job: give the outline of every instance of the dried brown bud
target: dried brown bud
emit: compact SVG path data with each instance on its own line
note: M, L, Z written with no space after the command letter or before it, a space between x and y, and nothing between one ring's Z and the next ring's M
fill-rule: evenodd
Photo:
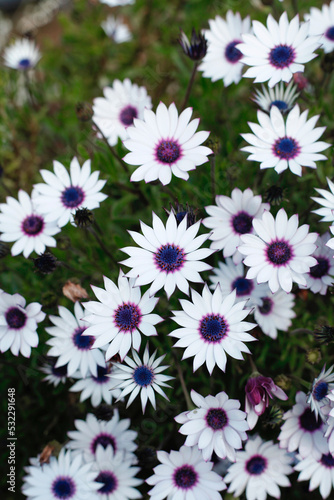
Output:
M39 460L40 465L51 462L50 461L50 458L55 448L55 447L49 444L43 448L43 449L40 455Z
M63 287L62 292L63 290L63 294L73 302L75 302L81 299L87 299L88 295L87 291L78 284L74 283L70 281L67 281Z

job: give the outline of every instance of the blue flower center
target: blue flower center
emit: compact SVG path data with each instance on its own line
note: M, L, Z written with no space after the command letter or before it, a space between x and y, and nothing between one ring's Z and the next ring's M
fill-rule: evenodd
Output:
M176 485L178 487L185 490L190 489L196 484L198 479L198 475L194 468L192 466L188 465L184 465L175 470L173 478Z
M76 208L81 205L85 197L85 195L83 191L80 187L76 186L69 186L63 191L61 196L61 200L63 204L66 208Z
M218 430L223 429L228 422L228 419L226 413L223 409L219 408L212 408L207 412L206 417L207 424L214 430Z
M281 100L276 100L271 103L270 108L273 106L276 106L279 110L283 111L287 110L288 106L286 102Z
M19 68L23 69L27 69L31 67L31 63L30 59L26 58L24 58L20 60L18 64Z
M141 313L137 305L129 303L126 303L119 306L115 313L114 319L117 327L120 331L127 332L131 332L136 329L140 322L141 318Z
M290 160L296 157L300 152L300 148L297 142L292 138L284 137L276 140L272 147L273 154L281 159Z
M97 436L96 436L91 445L91 448L94 454L95 454L97 446L100 444L105 449L110 445L111 445L115 453L116 451L116 442L114 438L114 437L109 434L103 433L102 433Z
M270 261L275 265L282 265L287 263L290 259L292 255L291 249L289 245L284 241L276 241L267 246L267 256Z
M247 296L250 294L254 287L253 281L245 278L243 277L237 277L233 282L231 288L233 289L231 290L236 289L236 294L238 297L243 296Z
M266 297L267 298L262 298L262 305L258 308L261 314L266 315L268 315L272 310L273 306L273 302L270 298Z
M86 329L85 327L78 327L74 332L72 336L72 340L74 345L80 350L90 350L95 340L95 336L84 336L83 333Z
M330 266L329 263L328 259L320 257L315 257L318 263L310 269L310 276L311 276L316 279L318 278L319 279L326 275L327 275Z
M327 396L328 390L328 383L324 382L321 382L317 383L312 392L314 397L316 401L320 401Z
M5 318L8 325L11 329L20 329L25 325L26 321L27 318L25 313L18 308L16 307L10 307L5 314Z
M162 140L159 144L156 149L156 153L158 160L164 163L171 164L175 162L179 158L181 154L180 146L176 141L168 140Z
M167 273L177 271L182 267L185 261L185 253L180 247L173 244L167 244L160 247L156 253L154 257L155 262L160 271L163 271Z
M103 485L98 491L98 493L103 494L110 494L116 490L117 488L118 482L116 478L112 472L108 471L101 471L95 480L96 482L103 483Z
M145 387L150 386L153 381L154 377L154 373L151 369L146 366L140 366L134 370L133 374L133 378L136 384Z
M92 376L92 379L97 383L98 383L102 384L107 382L110 381L110 377L108 376L109 372L108 368L104 367L102 367L98 365L97 368L97 376Z
M219 315L210 314L201 319L199 330L200 334L204 340L211 343L215 343L219 342L223 339L226 334L228 330L228 326L223 317Z
M282 44L275 47L270 51L269 56L269 61L275 68L282 69L287 67L294 62L295 58L295 52L292 46L285 45Z
M134 117L135 118L137 118L138 114L138 112L136 108L130 105L121 110L119 117L119 119L123 125L127 127L133 124Z
M258 475L262 474L267 467L267 460L263 457L259 455L256 455L252 457L246 462L246 469L250 475Z
M329 28L328 28L326 32L325 33L325 37L332 41L334 41L334 26L333 26Z
M253 218L247 213L242 211L233 217L232 222L233 227L236 233L241 234L245 234L250 232L252 228L252 222Z
M315 431L321 427L322 423L321 419L317 420L315 414L310 408L306 408L302 415L299 418L300 427L306 431L310 432L314 432Z
M40 216L34 215L30 215L26 217L22 223L22 228L23 232L29 236L35 236L37 235L43 230L44 226L44 219Z
M238 44L242 42L238 40L236 40L231 42L226 46L225 51L225 57L230 63L234 64L238 62L242 56L242 54L240 50L236 48L237 43Z
M320 460L320 461L325 467L332 468L334 467L334 457L329 453L327 454L323 454Z
M66 376L67 376L67 364L64 365L59 367L52 366L52 370L51 368L52 373L55 377L62 378Z
M66 476L59 476L53 481L52 486L52 492L54 496L58 499L69 499L75 495L76 489L74 481L70 477Z

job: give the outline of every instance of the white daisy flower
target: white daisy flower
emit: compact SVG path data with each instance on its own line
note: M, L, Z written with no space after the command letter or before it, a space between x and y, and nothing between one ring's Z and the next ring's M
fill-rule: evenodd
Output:
M287 292L291 291L293 282L306 286L305 273L309 272L310 268L318 263L312 255L316 247L315 242L317 238L317 233L308 233L309 228L306 224L298 227L298 214L293 215L289 220L283 208L278 211L275 220L270 212L265 212L261 219L253 219L253 225L257 235L247 234L241 236L242 245L238 248L241 253L245 255L244 264L250 267L246 275L247 279L257 278L258 283L267 282L272 293L276 292L281 288Z
M113 83L112 87L106 87L103 89L104 97L95 98L93 102L93 110L94 114L92 119L107 139L109 144L113 146L117 144L118 138L122 140L128 139L128 127L133 124L134 118L142 119L144 116L144 110L152 108L151 97L147 95L147 91L145 87L134 84L127 78L122 82L116 78Z
M179 339L173 347L186 347L182 360L194 356L193 367L194 372L205 362L210 375L216 363L223 372L225 369L227 360L226 353L236 359L243 360L242 352L250 353L249 349L243 342L257 340L246 332L257 325L243 321L250 311L244 308L246 301L235 303L236 295L235 289L229 296L223 297L219 284L212 295L206 284L201 295L192 289L192 302L183 299L179 300L184 311L173 311L174 316L172 319L182 327L168 334Z
M240 135L251 145L242 148L241 150L251 153L247 159L250 160L260 162L260 169L274 168L278 174L289 168L294 175L302 176L302 167L316 168L316 161L327 159L327 156L318 153L328 148L330 144L318 140L322 134L326 127L322 127L314 128L319 115L307 120L308 110L301 113L298 104L289 113L285 122L283 116L278 107L273 106L270 111L270 116L266 113L259 111L257 113L259 124L248 122L248 123L254 134L248 133Z
M196 237L201 224L200 220L187 229L187 217L184 217L178 226L175 215L171 212L169 216L165 227L159 217L153 212L153 229L140 221L143 235L133 231L128 232L140 247L126 247L121 250L131 257L120 263L133 268L125 275L136 279L136 287L152 283L149 292L151 296L163 287L169 299L177 286L184 294L189 294L189 287L188 280L193 282L202 283L203 281L199 273L211 269L211 266L201 261L211 255L214 251L207 248L199 248L208 238L210 234L204 234Z
M332 372L334 368L333 364L326 372L326 365L324 365L319 376L314 379L311 391L307 398L307 402L310 406L312 411L314 411L317 419L321 417L324 422L327 418L322 413L321 408L329 403L327 396L330 391L334 389L334 375Z
M132 350L133 359L126 357L123 364L119 363L115 364L115 372L113 373L114 381L114 387L121 390L118 400L130 394L127 404L127 408L140 393L142 410L145 414L146 404L149 399L154 409L156 409L155 392L156 392L169 401L167 396L161 387L172 387L165 383L174 378L160 373L170 366L159 366L162 361L165 357L165 355L155 359L157 350L150 356L147 344L143 356L143 362L136 352Z
M7 66L14 69L21 70L28 70L35 67L41 58L41 54L34 42L28 39L24 38L23 39L19 39L5 49L3 53L3 63Z
M242 41L242 33L250 33L250 19L248 15L243 21L239 13L234 13L229 10L226 15L226 20L217 15L215 20L209 19L210 30L203 30L208 43L208 48L207 53L198 69L203 71L203 77L210 78L213 82L223 78L225 86L239 82L241 78L241 73L243 65L240 61L242 54L236 46Z
M0 234L0 241L11 242L15 242L11 249L12 257L22 253L26 259L34 251L38 254L42 254L47 247L56 247L56 241L52 236L60 232L60 229L55 222L48 222L42 214L36 210L33 201L25 191L19 189L18 200L9 196L6 200L7 203L0 204Z
M81 169L79 162L75 156L70 163L70 172L58 161L53 161L54 173L47 170L41 170L40 173L46 183L34 184L33 200L39 210L45 217L45 221L56 221L59 227L64 227L70 220L73 224L73 215L76 210L83 207L91 210L99 207L100 203L108 197L100 191L107 181L98 179L99 175L99 171L91 172L91 160L85 161Z
M253 219L261 217L264 211L270 209L269 203L262 203L262 197L259 195L254 195L252 190L249 188L242 192L239 188L235 188L231 194L231 198L221 195L216 196L216 205L211 205L205 208L210 217L203 219L203 225L208 228L213 229L208 239L212 240L211 248L218 250L223 250L223 254L224 258L232 256L235 264L242 262L242 257L237 248L241 242L240 235L254 232L252 225Z
M115 365L111 364L106 364L103 366L97 366L97 376L91 375L85 378L82 378L81 373L77 372L73 374L73 378L79 379L69 390L72 392L81 392L80 397L80 403L91 397L91 403L93 407L97 407L103 401L111 406L113 398L117 399L120 394L120 390L114 388L118 381L114 377Z
M272 293L267 285L262 285L261 293L262 305L256 305L254 309L254 319L263 332L265 334L274 339L277 339L278 330L287 332L292 323L292 318L296 317L296 313L292 310L295 304L295 295L291 293L288 294L282 290Z
M123 6L133 4L135 3L135 0L100 0L100 2L105 4L109 6L110 7Z
M104 447L100 444L96 447L95 461L92 466L92 470L98 473L95 481L102 484L97 492L99 500L126 500L142 498L141 493L135 487L143 483L143 480L133 477L138 473L141 468L132 466L132 459L125 457L123 452L114 452L111 446Z
M132 39L132 35L130 29L129 31L128 25L124 23L122 19L112 16L108 16L106 20L100 24L108 37L112 39L115 43L120 44L128 41Z
M18 356L20 352L25 357L29 358L31 353L31 347L37 347L39 340L37 332L37 324L45 319L45 313L41 311L42 305L36 302L26 305L26 300L18 293L11 295L5 292L1 291L0 296L0 350L2 353L10 349L15 356Z
M48 382L46 383L51 384L55 387L56 387L61 383L66 383L67 377L67 367L66 365L56 368L56 360L44 364L40 369L43 373L47 375L47 376L43 378L43 381Z
M309 22L309 36L315 36L319 35L321 36L320 40L321 46L325 53L333 52L334 48L334 3L333 1L328 5L323 3L322 10L311 6L310 13L304 16L305 20Z
M289 82L295 72L304 72L304 64L310 61L316 57L315 51L319 46L319 37L310 37L308 23L304 23L300 25L298 14L293 18L291 22L288 21L288 17L285 11L281 16L278 23L270 13L267 19L267 28L261 23L255 20L252 24L254 34L242 34L243 43L237 44L237 49L241 51L244 57L239 61L251 67L243 74L244 77L255 78L254 83L260 82L269 81L268 86L272 87L280 81Z
M227 491L238 498L245 490L246 500L266 500L267 494L278 499L281 495L279 486L287 487L291 485L287 475L291 474L293 470L291 466L292 458L284 450L280 450L278 446L271 441L264 441L258 436L254 439L247 440L244 451L237 451L236 456L236 463L230 466L225 477L226 483L230 483Z
M246 431L250 429L246 421L246 413L240 410L240 402L237 400L229 399L227 394L223 391L215 396L211 396L203 397L195 391L191 390L191 397L197 408L191 411L186 411L175 417L176 422L183 424L179 430L180 433L187 436L184 446L192 446L197 445L202 452L205 461L210 460L214 451L220 458L226 458L235 463L235 450L242 448L242 442L247 439Z
M96 472L92 470L92 464L83 463L83 458L81 454L74 457L69 450L62 449L59 454L58 458L51 456L49 463L44 463L42 467L39 462L26 468L27 475L23 478L23 482L22 493L31 500L57 500L61 499L76 500L85 500L88 498L91 500L98 500L97 491L102 485L95 481L96 476Z
M127 279L120 270L118 281L118 287L108 278L104 276L104 282L105 290L92 285L92 290L100 302L92 301L83 304L88 314L83 317L85 322L90 324L85 332L85 335L93 335L95 339L93 347L107 347L106 356L106 360L110 360L117 352L123 360L132 346L135 350L139 350L141 342L141 334L148 336L157 335L155 325L164 320L158 315L152 313L159 299L151 296L147 290L142 297L141 292L139 287L134 287L135 279Z
M92 414L87 414L86 420L75 420L76 431L69 431L68 434L70 440L65 446L72 450L75 455L83 453L86 462L96 461L96 454L98 445L102 445L103 449L112 446L114 452L123 452L125 460L131 458L133 462L133 453L137 447L134 441L137 436L137 432L128 429L130 425L130 419L119 420L119 415L117 410L115 410L112 419L108 421L100 421Z
M285 421L281 428L278 438L280 442L280 448L283 448L290 452L297 450L304 459L311 454L315 459L320 459L322 454L327 452L327 441L324 437L326 427L322 420L317 418L307 402L307 395L299 390L296 395L296 404L284 414L283 418Z
M314 188L323 198L315 197L310 198L315 201L323 207L312 212L322 217L321 222L334 222L334 184L328 177L327 180L330 191L324 189Z
M328 232L323 235L318 237L316 241L317 248L312 255L316 260L317 264L311 268L309 272L305 276L307 283L305 287L314 293L319 293L322 295L326 295L328 287L333 285L334 267L334 253L333 249L329 248L327 244L330 239L329 233Z
M145 481L154 487L148 492L152 500L161 500L165 498L169 500L221 500L221 496L219 492L227 488L222 478L212 470L213 466L213 462L205 462L201 453L197 447L192 447L182 446L179 451L172 450L169 454L164 451L158 451L157 454L158 459L161 463L153 469L155 474Z
M282 113L285 113L291 109L293 105L299 94L297 87L292 80L286 87L282 81L273 88L267 88L262 85L262 93L257 89L252 99L261 108L266 112L270 112L272 106L276 106Z
M74 316L68 309L63 306L58 306L59 316L50 315L49 319L55 326L44 328L52 336L45 344L52 346L47 355L58 357L56 364L56 368L67 364L67 375L70 376L74 374L76 370L80 370L82 377L86 377L89 373L97 377L97 365L104 366L104 357L100 349L92 349L95 339L93 336L89 336L83 335L87 327L86 323L82 321L83 314L83 310L78 301L74 303Z
M150 182L159 179L163 185L169 184L173 175L188 181L189 176L188 171L193 170L198 166L208 161L207 155L212 153L212 149L201 145L209 137L209 132L205 131L196 132L200 119L195 119L189 122L192 114L192 108L187 108L179 115L174 102L168 108L160 101L155 114L152 110L145 109L143 120L134 119L134 125L126 130L130 138L124 141L124 146L131 151L124 157L124 161L131 165L141 165L132 173L130 181L137 181L143 180Z
M231 258L227 258L226 263L218 262L218 268L213 269L214 274L209 277L212 284L210 287L214 291L219 282L223 296L228 296L235 288L236 292L236 302L243 300L248 300L247 306L251 307L255 305L262 306L263 286L257 284L256 280L250 280L245 278L245 271L242 263L235 264Z
M301 460L295 465L294 469L299 472L298 481L310 480L309 491L312 491L319 487L320 494L323 499L328 498L332 489L334 486L334 457L327 451L321 455L320 459L316 459L311 455L303 458L296 456Z

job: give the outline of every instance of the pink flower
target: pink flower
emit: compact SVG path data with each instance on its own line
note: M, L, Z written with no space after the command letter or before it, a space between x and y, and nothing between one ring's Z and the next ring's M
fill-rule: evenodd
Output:
M250 430L254 428L257 422L259 416L263 414L265 410L269 405L269 398L273 398L274 396L282 400L287 400L288 398L284 391L275 384L271 378L259 375L259 376L249 378L246 385L245 390L246 395L245 402L245 410L247 414L247 420Z

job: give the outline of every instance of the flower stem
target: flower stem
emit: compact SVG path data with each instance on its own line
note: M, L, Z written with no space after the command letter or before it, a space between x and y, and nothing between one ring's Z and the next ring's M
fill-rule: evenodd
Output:
M193 66L193 69L191 75L186 92L186 94L181 109L184 110L188 102L188 101L191 91L193 85L197 70L198 66L198 62L196 61Z
M118 264L116 260L113 255L105 245L100 237L98 233L93 227L89 227L88 230L95 238L99 244L102 249L108 256L115 265L118 266Z
M123 160L116 152L113 147L109 144L108 140L96 123L96 122L93 121L94 126L101 135L107 146L112 155L118 160L124 170L127 174L131 174L130 173L128 166Z
M191 410L195 407L194 406L189 395L189 393L187 389L180 364L177 357L175 353L173 353L174 358L179 377L179 378L183 392L187 406L187 410Z

